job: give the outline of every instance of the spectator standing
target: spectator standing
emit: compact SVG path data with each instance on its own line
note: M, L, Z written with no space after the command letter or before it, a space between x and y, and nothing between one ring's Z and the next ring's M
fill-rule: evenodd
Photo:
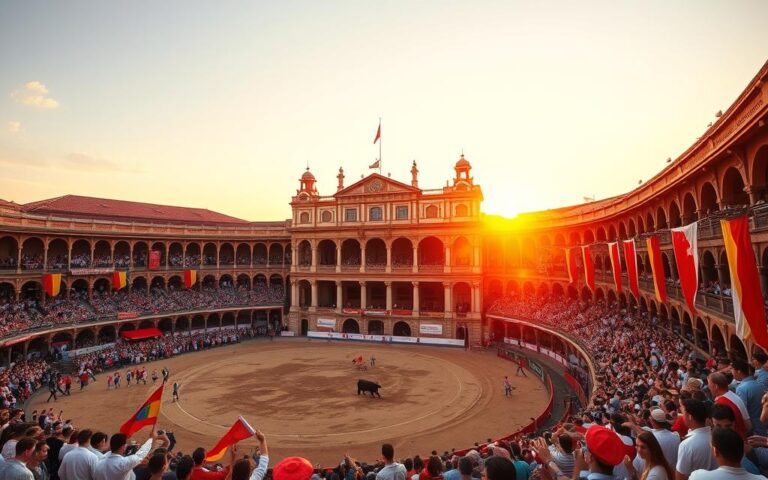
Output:
M6 461L1 472L3 480L35 480L32 471L27 467L27 463L33 459L37 441L30 437L23 437L15 445L15 457Z
M91 436L93 432L87 429L83 429L77 435L77 447L73 448L65 453L60 464L58 475L61 480L94 480L93 471L99 458L89 449Z
M153 428L147 441L145 441L136 453L128 456L124 456L127 448L127 444L128 436L122 433L113 434L110 440L110 452L105 455L94 468L94 480L131 480L135 479L133 468L140 464L158 442L167 442L167 438L163 436L158 436Z
M390 444L387 443L382 445L381 451L385 466L380 469L376 476L376 480L405 480L406 474L405 466L399 463L394 461L394 447Z
M736 431L731 429L717 428L712 432L712 453L720 467L712 471L702 470L696 470L689 476L690 480L730 480L734 479L745 480L752 480L765 479L764 476L748 473L741 466L741 461L744 455L744 445L743 440Z
M717 467L716 461L710 447L711 428L705 424L708 418L705 404L699 400L691 399L684 399L681 403L681 411L689 431L688 435L680 444L678 451L678 460L676 466L676 480L687 480L693 471L702 469L711 470Z
M738 360L733 363L732 367L734 378L740 382L736 389L736 393L745 405L754 434L765 436L768 432L760 420L762 405L761 401L763 396L768 390L764 387L750 375L748 364L742 360Z

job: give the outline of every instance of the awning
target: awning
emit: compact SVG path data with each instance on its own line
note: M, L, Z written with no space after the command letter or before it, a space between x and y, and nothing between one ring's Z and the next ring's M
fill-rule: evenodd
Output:
M143 329L123 331L119 334L124 338L130 340L139 340L149 338L161 337L163 334L161 330L157 328L147 328Z

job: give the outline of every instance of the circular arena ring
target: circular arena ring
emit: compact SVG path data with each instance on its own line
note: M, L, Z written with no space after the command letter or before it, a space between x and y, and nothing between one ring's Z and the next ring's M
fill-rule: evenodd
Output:
M516 364L498 358L495 352L468 352L463 349L281 339L274 342L256 340L143 364L149 372L167 367L172 372L164 393L159 428L175 432L179 450L187 453L200 446L210 449L240 414L268 436L271 456L275 461L286 456L301 455L323 465L335 465L345 453L370 462L379 457L381 442L393 443L399 456L463 448L517 431L544 411L551 396L537 376L515 377ZM81 392L75 387L70 397L60 397L56 404L44 402L47 395L37 395L27 407L27 411L52 407L64 410L64 418L71 418L76 426L114 433L154 389L151 383L127 386L123 380L120 390L106 390L106 374L101 374ZM381 384L381 399L357 394L357 381L362 378ZM504 396L503 379L507 374L516 388L510 398ZM172 382L180 383L180 400L174 403L172 399ZM362 355L368 369L358 369L352 360ZM149 432L146 428L135 436L142 441ZM256 443L244 441L247 452Z

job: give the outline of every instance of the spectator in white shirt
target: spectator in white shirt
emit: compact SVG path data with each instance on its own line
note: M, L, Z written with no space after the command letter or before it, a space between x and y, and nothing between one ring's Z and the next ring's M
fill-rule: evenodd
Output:
M66 452L61 462L58 473L60 480L93 480L93 470L99 459L94 453L89 450L91 438L93 431L86 429L79 432L77 436L78 446Z
M743 440L735 430L722 428L716 428L712 433L711 445L712 452L720 467L713 471L701 470L694 471L690 476L690 480L728 480L732 479L747 480L751 480L766 479L763 476L749 473L744 470L741 466L741 462L744 455L744 445Z
M706 425L707 417L707 409L703 402L693 399L683 399L681 403L681 410L685 422L689 429L688 434L680 444L678 451L678 459L676 467L676 480L687 480L692 472L699 469L712 470L718 466L710 448L710 440L711 428Z
M3 465L2 473L0 471L0 478L7 480L34 480L33 474L25 464L33 458L37 441L30 437L24 437L17 441L15 447L15 454L14 458L7 460Z
M106 454L96 466L94 470L94 480L134 480L135 476L133 472L133 468L140 464L153 448L159 443L168 444L168 440L165 434L158 436L153 428L148 439L139 449L134 455L124 456L127 448L128 437L122 433L113 434L110 440L110 452Z
M105 452L108 447L108 437L106 433L100 432L95 432L92 436L90 441L89 450L93 452L100 460L105 456Z

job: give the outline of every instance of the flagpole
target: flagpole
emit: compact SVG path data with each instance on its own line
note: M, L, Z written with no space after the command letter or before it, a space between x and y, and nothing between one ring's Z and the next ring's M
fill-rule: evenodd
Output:
M382 165L381 167L382 161L382 139L380 136L379 141L380 150L379 163L379 172L381 176L382 169ZM381 117L379 118L380 122L379 126L379 130L380 132L381 124Z

